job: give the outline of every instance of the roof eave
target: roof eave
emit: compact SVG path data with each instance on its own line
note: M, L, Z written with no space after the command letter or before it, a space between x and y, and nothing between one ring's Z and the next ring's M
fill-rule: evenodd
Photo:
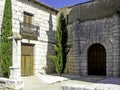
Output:
M45 8L50 10L56 13L58 13L58 10L46 5L42 3L37 0L27 0L30 1L41 6L45 7Z

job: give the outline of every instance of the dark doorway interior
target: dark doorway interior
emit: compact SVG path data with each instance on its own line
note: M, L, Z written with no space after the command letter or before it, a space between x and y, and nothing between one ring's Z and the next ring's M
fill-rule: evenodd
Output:
M89 48L88 53L88 75L98 75L105 76L106 74L106 51L103 45L99 44L94 44Z

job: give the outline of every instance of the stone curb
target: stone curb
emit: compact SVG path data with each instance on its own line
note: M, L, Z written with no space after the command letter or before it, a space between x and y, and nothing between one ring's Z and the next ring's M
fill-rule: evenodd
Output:
M9 79L5 78L0 78L0 82L3 83L4 83Z
M109 84L94 84L90 85L76 84L72 83L68 83L66 84L65 84L61 86L60 85L60 90L120 90L120 86L119 85Z

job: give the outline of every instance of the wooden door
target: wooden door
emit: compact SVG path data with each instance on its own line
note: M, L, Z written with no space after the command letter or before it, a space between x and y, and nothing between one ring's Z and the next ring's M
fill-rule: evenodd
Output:
M95 44L91 46L88 51L88 74L91 75L106 75L106 51L104 47L105 46L103 46L100 44Z
M26 44L22 44L21 51L21 56L22 54L21 59L21 75L24 76L32 76L34 73L33 74L34 70L33 72L34 68L33 65L34 67L34 56L33 58L34 54L34 45Z

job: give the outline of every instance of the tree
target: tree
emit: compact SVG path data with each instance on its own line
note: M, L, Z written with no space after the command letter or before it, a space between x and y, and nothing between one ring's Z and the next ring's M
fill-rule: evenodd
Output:
M6 0L5 3L4 12L2 26L2 38L0 48L0 62L3 74L4 77L9 77L10 73L10 71L9 67L11 66L12 62L12 42L9 42L8 39L9 36L12 36L12 11L11 0Z
M61 24L62 38L62 42L61 40L62 47L62 51L63 55L62 59L63 63L62 73L63 73L65 68L67 59L67 55L69 51L69 46L67 45L68 37L68 33L67 29L66 25L67 27L65 19L63 14L62 13L60 17L61 19Z
M65 68L66 63L67 51L67 31L66 26L65 19L63 14L60 14L58 21L57 29L55 37L55 41L56 40L54 45L53 45L55 53L55 55L49 56L55 63L55 69L57 73L57 74L61 76Z

